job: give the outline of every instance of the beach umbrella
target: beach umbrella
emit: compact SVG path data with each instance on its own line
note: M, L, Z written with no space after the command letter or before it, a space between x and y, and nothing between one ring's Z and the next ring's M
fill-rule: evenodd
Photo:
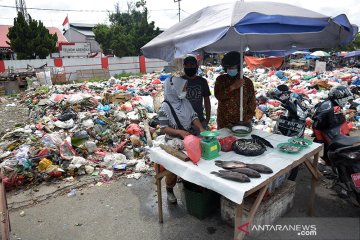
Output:
M308 51L296 51L291 54L293 55L307 55L311 53Z
M324 57L329 57L330 55L330 54L324 51L316 51L310 54L311 56Z
M351 24L345 15L340 15L334 18L300 7L282 3L270 2L249 2L238 1L230 3L224 3L206 7L190 15L186 18L163 32L141 48L145 57L162 59L168 62L175 58L179 58L190 52L201 51L212 53L222 53L235 50L241 52L241 65L243 62L243 52L245 48L255 52L264 51L299 50L313 48L331 48L341 45L345 45L353 40L358 30L356 26ZM243 88L240 88L240 117L242 122L242 108ZM243 77L242 66L240 75Z

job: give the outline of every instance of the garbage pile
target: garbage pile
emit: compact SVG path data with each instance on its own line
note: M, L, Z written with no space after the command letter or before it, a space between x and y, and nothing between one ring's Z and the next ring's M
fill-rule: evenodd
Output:
M160 134L159 123L156 117L156 113L163 99L162 83L170 74L148 74L141 77L133 77L117 79L112 77L106 82L57 85L49 87L44 86L28 90L22 95L22 102L28 106L30 123L4 134L0 139L0 167L6 187L10 188L35 183L60 179L67 181L74 181L78 176L85 175L100 176L104 182L120 176L138 178L143 174L152 172L145 148L149 141L156 139ZM254 81L258 106L254 120L254 128L271 132L276 122L277 117L284 111L277 100L271 98L269 92L281 84L287 84L292 92L307 97L311 108L327 97L330 88L337 85L344 85L350 88L354 94L355 100L345 108L347 118L350 128L360 128L360 99L359 95L360 81L360 69L354 68L343 68L320 74L298 70L292 70L276 71L264 68L251 71L247 70L244 73ZM202 67L201 74L207 78L212 94L216 77L222 72L222 67ZM211 95L212 115L209 126L210 130L216 129L216 114L217 102L215 97ZM311 128L312 120L308 118L305 134L311 136L312 132Z
M83 175L101 176L102 181L107 181L121 175L134 178L138 178L143 174L151 171L144 149L149 139L146 138L145 130L149 131L150 138L156 138L160 131L157 120L151 118L156 115L154 111L153 97L162 87L158 78L153 75L146 75L141 78L135 77L118 79L112 78L105 82L99 83L87 83L51 86L51 88L44 86L26 91L22 97L22 102L28 106L30 123L6 133L0 139L0 166L5 186L9 188L59 179L67 181L75 181L76 177ZM150 127L146 129L142 117L148 117Z
M279 115L283 114L283 109L280 105L279 101L272 98L269 93L279 85L284 84L288 86L293 93L301 95L309 100L309 108L313 110L316 104L327 98L330 89L335 86L342 85L350 88L354 95L355 100L351 103L347 104L344 109L348 125L352 129L360 129L360 98L359 94L360 80L360 69L356 68L349 68L345 67L337 70L325 72L321 74L314 72L290 69L283 71L278 71L266 69L258 69L247 73L250 78L254 80L254 84L256 91L256 95L258 106L256 110L255 122L256 124L255 128L271 132ZM312 134L311 125L313 121L309 117L306 122L307 124L306 135L311 136Z

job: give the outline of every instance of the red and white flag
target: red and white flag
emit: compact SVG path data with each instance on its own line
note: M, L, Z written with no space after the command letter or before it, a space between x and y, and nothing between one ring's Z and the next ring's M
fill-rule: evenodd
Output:
M63 22L62 26L64 26L69 23L68 17L67 15Z

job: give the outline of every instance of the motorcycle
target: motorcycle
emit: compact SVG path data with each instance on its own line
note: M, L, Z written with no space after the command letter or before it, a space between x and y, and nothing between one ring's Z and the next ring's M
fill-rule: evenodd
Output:
M334 188L340 195L349 198L353 204L360 205L360 136L352 137L349 136L349 129L344 115L342 110L346 102L351 99L352 93L342 85L329 93L329 99L320 103L315 106L315 112L313 116L313 120L314 142L323 143L324 145L324 153L322 158L331 168L335 175Z
M306 126L306 118L310 115L310 110L309 106L311 102L307 99L296 93L292 93L289 89L287 85L279 85L275 90L270 93L271 97L281 102L281 106L285 109L284 113L278 117L273 132L279 134L290 137L295 137L300 138L304 137L304 134ZM298 171L298 166L290 172L288 179L294 181L295 181Z
M281 102L281 106L285 109L284 113L277 118L276 124L274 128L274 133L280 134L286 136L303 138L306 125L306 118L310 115L310 110L309 106L311 102L307 99L296 93L292 93L289 89L287 85L279 85L276 90L271 93L271 96L275 99Z

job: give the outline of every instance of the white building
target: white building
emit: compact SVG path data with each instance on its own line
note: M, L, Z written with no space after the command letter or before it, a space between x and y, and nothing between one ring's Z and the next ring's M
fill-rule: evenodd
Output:
M72 23L71 24L70 22L69 27L69 28L65 30L63 34L68 41L69 42L85 42L90 43L90 48L92 53L99 52L101 52L99 43L95 41L95 35L92 30L95 25L95 24Z

